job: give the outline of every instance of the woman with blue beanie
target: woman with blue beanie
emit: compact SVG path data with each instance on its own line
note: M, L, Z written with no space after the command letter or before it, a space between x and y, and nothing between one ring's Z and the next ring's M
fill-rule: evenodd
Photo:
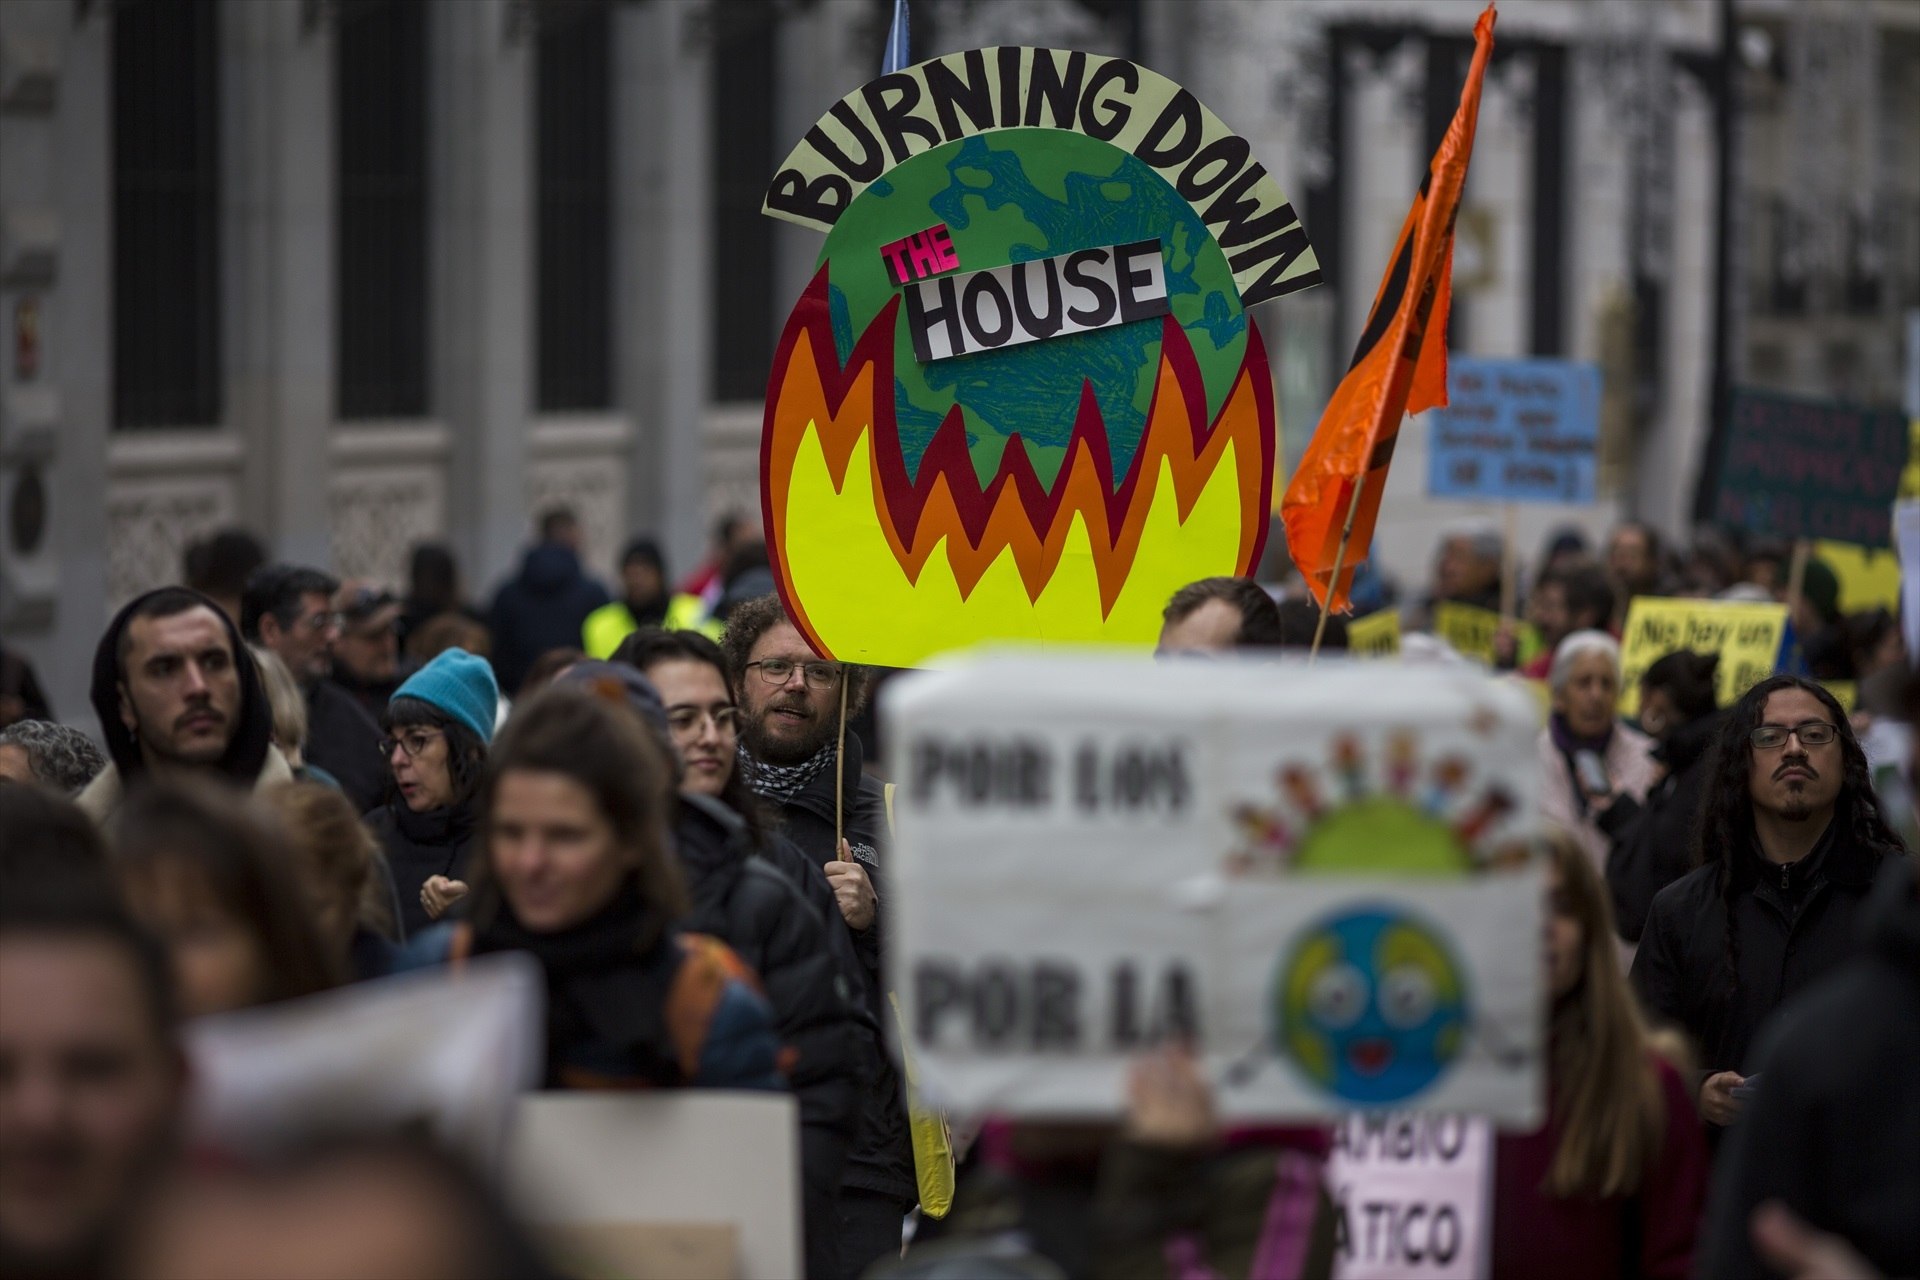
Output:
M380 748L391 772L392 786L387 803L365 816L385 851L399 897L404 937L421 932L467 892L465 876L476 820L474 797L481 782L500 697L491 666L485 659L454 647L442 652L403 683L392 696L382 722L383 737Z

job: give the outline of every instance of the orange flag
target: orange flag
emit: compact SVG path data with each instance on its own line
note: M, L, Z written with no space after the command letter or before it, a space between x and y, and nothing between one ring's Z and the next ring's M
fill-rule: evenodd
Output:
M1475 22L1475 49L1459 105L1406 218L1349 370L1335 391L1283 499L1281 509L1290 554L1320 604L1332 590L1331 608L1346 608L1354 567L1367 557L1402 417L1447 403L1445 328L1450 304L1452 230L1470 159L1484 72L1493 47L1494 9L1491 3Z

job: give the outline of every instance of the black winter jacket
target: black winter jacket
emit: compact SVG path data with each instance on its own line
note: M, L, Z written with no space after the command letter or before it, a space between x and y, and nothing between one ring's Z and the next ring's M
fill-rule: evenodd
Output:
M689 882L692 909L684 927L720 938L758 973L774 1015L775 1029L788 1056L787 1076L800 1108L806 1275L833 1280L841 1274L837 1201L849 1147L855 1136L870 1059L858 988L827 939L846 932L838 918L824 919L791 881L756 854L754 838L743 819L715 799L683 795L675 828L676 847Z
M455 806L416 813L398 798L366 814L364 819L380 843L387 860L398 901L403 942L418 935L434 923L419 899L425 881L435 874L465 880L473 842L476 815L471 804Z
M1640 940L1654 896L1692 869L1697 825L1707 776L1709 751L1718 733L1722 712L1697 719L1675 731L1653 754L1668 770L1643 803L1623 795L1598 818L1598 826L1612 841L1605 870L1620 936L1631 943Z
M1840 1235L1885 1276L1920 1275L1920 901L1914 864L1907 858L1889 859L1864 909L1863 951L1788 1006L1771 1024L1757 1055L1756 1094L1731 1134L1710 1207L1698 1274L1707 1278L1773 1276L1758 1262L1751 1245L1748 1222L1755 1207L1777 1197L1818 1230Z
M682 795L674 833L677 849L688 880L692 907L683 927L720 938L754 969L763 982L783 1043L798 1055L787 1072L806 1124L830 1124L851 1134L858 1106L861 1020L857 1003L862 993L853 988L828 942L828 922L802 895L792 882L755 853L753 839L744 820L715 799Z
M502 691L510 696L517 694L530 666L543 654L555 648L579 648L582 643L582 628L588 614L610 601L605 587L584 573L573 550L559 543L546 543L530 548L517 575L500 587L492 603L487 620L492 632L492 663Z
M309 729L303 755L306 761L331 775L355 806L364 811L380 803L390 780L389 766L379 753L381 734L378 723L355 696L331 679L320 679L307 690Z
M1701 1052L1700 1066L1708 1074L1731 1070L1751 1075L1753 1047L1760 1024L1784 1002L1822 977L1857 952L1860 911L1887 852L1857 843L1848 830L1844 803L1814 851L1798 863L1783 866L1764 862L1756 849L1744 852L1736 862L1732 907L1738 955L1738 984L1729 971L1727 913L1720 894L1718 861L1699 868L1667 887L1655 898L1630 975L1650 1019L1677 1025L1691 1036Z
M863 773L863 751L857 735L846 738L844 831L855 857L866 870L878 899L875 922L868 930L849 933L864 975L866 1008L874 1026L883 1029L878 1054L879 1075L867 1093L859 1136L852 1151L845 1180L848 1187L897 1197L905 1207L917 1203L918 1193L905 1103L904 1082L883 1030L893 1025L893 1014L881 962L881 945L887 918L886 895L880 850L885 847L888 828L883 784ZM828 766L790 801L775 806L782 830L816 868L835 860L834 770Z

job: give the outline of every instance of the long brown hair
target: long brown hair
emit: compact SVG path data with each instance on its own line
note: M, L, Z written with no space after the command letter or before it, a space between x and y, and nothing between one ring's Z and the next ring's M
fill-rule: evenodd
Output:
M666 832L674 804L673 773L663 748L623 703L609 701L583 688L562 685L549 687L519 704L494 745L479 796L478 851L471 877L475 927L485 931L504 903L491 866L492 813L500 778L515 770L561 774L584 788L613 830L617 842L633 859L634 881L647 912L638 945L643 951L658 942L666 924L686 914L689 899Z
M283 826L289 852L301 860L326 883L338 889L341 897L355 902L355 923L393 942L396 931L385 878L377 870L384 857L377 841L340 790L315 782L298 782L272 788L261 795L258 800Z
M1553 1118L1562 1133L1543 1189L1552 1196L1609 1198L1633 1194L1659 1151L1666 1122L1664 1102L1648 1032L1621 969L1613 916L1607 893L1588 854L1567 833L1555 831L1546 840L1566 911L1578 922L1583 933L1581 974L1574 988L1557 1002L1552 1018L1551 1087Z
M113 832L113 861L125 893L135 895L158 876L180 868L200 878L218 905L252 933L266 969L259 986L263 1003L309 995L338 985L342 974L320 941L318 927L305 901L284 873L275 854L283 836L236 795L201 781L171 780L136 787L119 813Z

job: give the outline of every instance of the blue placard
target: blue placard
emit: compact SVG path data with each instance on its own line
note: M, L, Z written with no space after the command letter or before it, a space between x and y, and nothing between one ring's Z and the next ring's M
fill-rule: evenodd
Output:
M1601 378L1597 366L1553 359L1492 360L1453 356L1449 362L1449 406L1428 412L1429 496L1511 502L1591 503L1594 499Z

